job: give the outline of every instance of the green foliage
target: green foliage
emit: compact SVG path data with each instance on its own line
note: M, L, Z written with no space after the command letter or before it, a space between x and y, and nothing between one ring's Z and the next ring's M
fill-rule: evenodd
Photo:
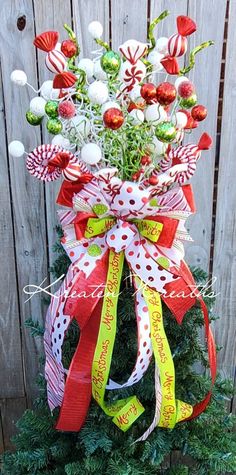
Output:
M38 379L39 395L32 410L27 410L17 424L18 433L13 440L17 451L13 453L6 453L3 458L2 475L32 475L36 474L53 475L94 475L214 475L227 473L236 473L236 439L234 431L235 417L228 413L229 402L232 396L232 383L218 376L211 403L205 412L197 419L177 425L174 430L156 429L145 442L132 444L145 430L152 420L154 407L154 364L134 388L127 388L119 391L119 396L126 396L135 391L145 407L146 411L127 433L122 433L93 401L86 424L79 433L64 433L56 431L54 427L57 413L51 414L47 406L44 377L40 374ZM165 327L171 347L176 369L176 385L177 397L190 402L195 403L204 397L210 386L210 379L204 371L197 375L193 369L199 362L203 370L208 368L208 360L206 351L199 334L203 324L201 312L198 307L193 307L186 315L182 325L178 326L167 308L164 308ZM119 302L118 313L118 334L115 346L111 375L117 381L125 381L132 370L136 354L136 334L133 301L131 288L124 286ZM64 343L64 364L67 368L78 342L79 332L77 324L73 322ZM60 253L52 270L57 277L64 273L69 263L58 244L55 249ZM173 461L171 468L163 468L163 461L176 450L182 457L176 466ZM42 335L42 329L38 323L28 319L27 324L34 336ZM194 277L202 287L207 277L203 271L194 269ZM205 298L206 305L211 309L213 299ZM112 398L111 393L107 393L107 398ZM191 468L187 467L191 459Z

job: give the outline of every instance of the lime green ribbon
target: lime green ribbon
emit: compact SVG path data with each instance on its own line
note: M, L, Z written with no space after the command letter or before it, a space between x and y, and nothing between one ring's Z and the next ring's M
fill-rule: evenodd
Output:
M93 217L89 218L87 224L84 235L87 238L91 238L104 233L113 227L117 220L114 216L109 216L102 218ZM147 238L153 242L157 242L159 238L161 232L163 228L163 224L153 220L149 219L142 219L140 220L136 219L131 220L126 222L135 224L141 235Z
M135 395L128 398L119 400L109 405L105 400L105 392L109 374L116 332L117 320L117 306L124 259L124 252L116 253L110 250L106 287L102 309L100 326L96 348L92 368L92 389L93 397L107 415L111 416L114 423L124 432L129 429L133 423L145 410Z

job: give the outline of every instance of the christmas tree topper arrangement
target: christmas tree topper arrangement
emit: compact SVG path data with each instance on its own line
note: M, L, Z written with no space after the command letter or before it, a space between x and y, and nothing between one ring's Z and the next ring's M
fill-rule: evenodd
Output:
M210 148L213 140L204 132L197 143L183 143L184 138L207 117L207 108L199 103L194 84L185 76L195 66L195 55L213 42L208 41L190 50L188 66L181 68L179 58L187 53L188 37L196 31L196 23L186 15L177 17L177 31L169 38L155 38L155 28L168 14L167 10L150 24L147 42L143 43L133 39L124 42L116 53L102 40L103 28L97 20L90 23L88 29L99 48L92 52L93 59L80 57L80 49L76 36L69 26L65 25L68 38L59 43L59 34L55 31L44 32L35 38L34 45L45 58L45 63L54 78L44 82L37 92L28 82L25 71L14 70L10 79L19 86L28 85L37 95L31 99L25 119L33 126L41 125L45 119L48 132L53 135L51 143L39 145L27 155L23 144L16 140L9 144L9 152L14 157L26 156L26 169L37 179L48 182L63 178L57 201L59 205L66 207L58 212L63 232L62 244L72 262L60 288L51 300L46 319L44 340L46 356L46 374L49 408L61 407L56 428L66 431L78 431L84 424L92 396L103 410L122 431L128 430L145 409L135 395L117 400L117 390L132 386L141 380L153 357L155 362L155 404L153 421L139 440L145 440L156 426L171 429L179 422L198 416L206 407L211 398L211 391L194 407L189 402L176 399L174 363L163 323L162 300L169 308L180 325L186 312L197 303L201 306L204 318L212 384L214 384L216 369L216 353L207 310L184 258L184 241L192 241L185 228L185 221L195 210L192 190L189 180L194 174L202 151ZM128 266L134 289L134 301L137 323L137 358L132 372L126 382L113 381L109 376L116 331L118 301L124 264ZM80 330L80 340L68 371L64 368L62 360L62 346L67 330L73 318L77 320ZM112 392L114 398L106 399L106 390Z

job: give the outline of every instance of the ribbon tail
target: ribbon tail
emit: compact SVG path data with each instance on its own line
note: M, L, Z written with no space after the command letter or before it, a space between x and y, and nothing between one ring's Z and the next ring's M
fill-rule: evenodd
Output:
M91 383L91 371L95 348L96 346L101 314L102 304L102 299L100 299L97 304L87 324L81 332L79 344L73 357L67 377L63 401L59 416L56 425L56 429L66 431L79 431L83 425L85 421L90 404L92 394Z

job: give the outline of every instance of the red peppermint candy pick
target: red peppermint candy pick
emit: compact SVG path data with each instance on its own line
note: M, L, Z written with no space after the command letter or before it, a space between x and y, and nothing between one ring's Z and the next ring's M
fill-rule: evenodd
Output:
M73 73L69 72L63 72L58 74L54 77L53 84L53 88L55 89L59 89L68 88L74 85L77 80L77 78Z
M176 75L179 73L180 69L176 58L171 56L167 56L160 61L163 66L168 74L175 75Z
M178 33L183 36L188 36L195 32L197 28L196 24L190 17L186 16L178 16L177 19L177 25Z
M55 47L58 41L59 35L59 33L55 31L48 31L46 32L45 32L40 35L36 36L36 37L33 42L33 43L37 48L42 50L46 52L48 52L52 51Z

